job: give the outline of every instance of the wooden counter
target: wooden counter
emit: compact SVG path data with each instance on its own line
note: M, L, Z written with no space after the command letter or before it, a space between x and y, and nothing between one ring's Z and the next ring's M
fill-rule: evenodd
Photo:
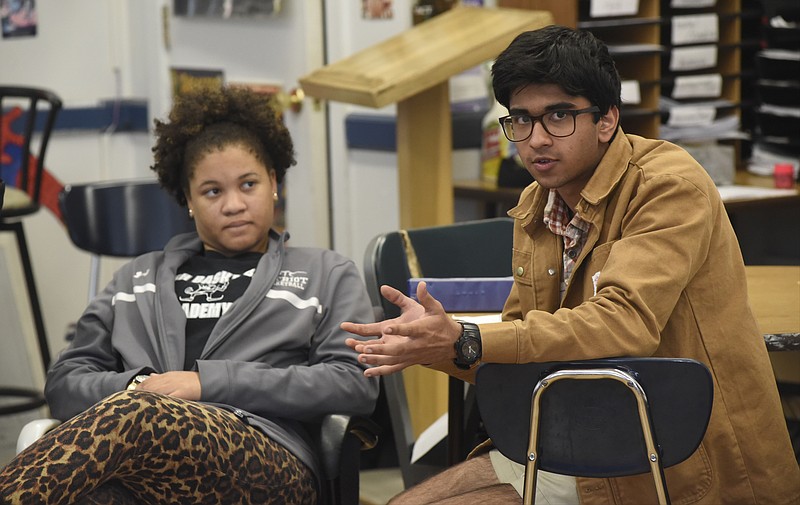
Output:
M747 266L748 292L751 305L768 348L774 372L778 382L800 384L800 266Z
M800 266L746 266L750 303L762 332L766 335L787 334L792 334L800 337Z

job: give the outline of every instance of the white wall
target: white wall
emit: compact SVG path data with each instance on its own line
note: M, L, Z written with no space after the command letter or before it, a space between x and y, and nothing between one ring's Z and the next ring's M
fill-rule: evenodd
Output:
M147 44L149 37L143 28L148 6L154 8L156 3L115 0L72 0L68 2L38 2L39 29L36 38L0 39L0 83L44 87L55 91L68 107L95 106L102 100L112 100L117 97L147 97L151 85L148 74L140 70L147 67L144 54L137 49ZM24 222L50 346L54 356L65 346L64 337L68 324L79 317L87 303L89 257L72 246L60 222L46 209ZM151 141L147 133L113 133L109 131L58 131L52 136L46 160L47 169L58 179L65 184L112 178L149 178L149 148ZM42 387L43 373L34 342L35 338L20 265L12 235L4 233L0 243L1 275L0 304L14 309L3 313L0 332L3 351L0 355L0 384ZM37 413L26 413L0 420L0 463L4 462L13 446L20 425ZM14 312L18 317L17 321L10 320Z
M395 105L390 105L379 110L336 102L329 102L330 159L333 223L333 247L361 265L364 252L369 241L377 235L400 228L396 153L386 152L348 149L345 136L345 119L350 114L366 114L395 115ZM345 12L335 7L342 4L339 0L327 0L327 63L333 63L412 28L410 1L395 1L393 19L363 20L359 8ZM475 179L480 174L480 152L475 150L457 150L453 154L453 179ZM455 216L457 221L482 218L482 208L473 202L456 201Z
M142 67L142 56L131 50L147 37L140 31L132 31L128 24L139 26L142 5L115 0L75 0L68 2L38 2L39 32L35 38L0 39L0 66L3 70L2 83L46 87L60 95L67 107L93 106L116 97L146 97L148 82L133 71ZM64 229L48 210L44 210L25 221L48 336L54 352L64 347L63 336L68 324L79 316L85 305L89 256L76 250L69 241ZM64 184L105 179L112 177L133 178L148 177L150 139L146 133L116 133L76 131L58 131L52 137L45 165ZM19 336L4 333L10 330L6 325L0 325L0 338L5 341Z
M345 120L348 114L395 114L394 105L380 109L375 109L329 101L330 167L332 192L333 232L333 247L354 259L359 266L368 241L377 234L396 229L399 225L399 203L397 195L396 155L392 153L368 151L351 151L347 149L345 134ZM402 32L412 26L411 9L407 2L394 1L394 19L364 20L359 9L352 9L348 12L336 11L336 5L341 3L334 0L327 0L327 63L333 63Z

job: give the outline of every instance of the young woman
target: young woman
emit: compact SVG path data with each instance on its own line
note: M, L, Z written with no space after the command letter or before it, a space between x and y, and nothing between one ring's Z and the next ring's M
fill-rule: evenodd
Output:
M317 462L303 423L333 412L370 414L377 396L378 382L362 380L363 367L345 345L339 323L348 320L372 321L371 305L355 264L332 251L287 246L288 234L273 230L278 184L294 161L291 137L267 98L242 89L225 88L186 95L176 102L166 122L156 121L155 171L162 186L185 206L198 232L174 237L162 251L145 254L122 267L105 290L92 301L78 322L75 338L48 373L45 391L53 417L66 421L22 453L0 472L0 498L11 503L164 503L315 503Z

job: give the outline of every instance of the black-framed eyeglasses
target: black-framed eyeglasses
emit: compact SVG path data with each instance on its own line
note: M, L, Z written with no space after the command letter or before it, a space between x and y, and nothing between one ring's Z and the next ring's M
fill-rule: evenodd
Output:
M551 136L561 138L571 136L576 130L576 116L587 113L600 113L599 106L592 106L587 108L575 110L554 110L538 116L532 116L528 114L512 114L498 118L507 140L514 142L521 142L526 140L532 135L533 127L536 122L540 122L545 131Z

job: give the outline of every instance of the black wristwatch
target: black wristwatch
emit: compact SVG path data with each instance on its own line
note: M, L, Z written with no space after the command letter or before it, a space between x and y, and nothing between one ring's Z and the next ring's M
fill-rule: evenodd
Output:
M473 323L459 321L462 327L462 333L455 343L456 358L454 360L454 364L460 369L466 370L472 367L482 357L482 347L479 327Z

